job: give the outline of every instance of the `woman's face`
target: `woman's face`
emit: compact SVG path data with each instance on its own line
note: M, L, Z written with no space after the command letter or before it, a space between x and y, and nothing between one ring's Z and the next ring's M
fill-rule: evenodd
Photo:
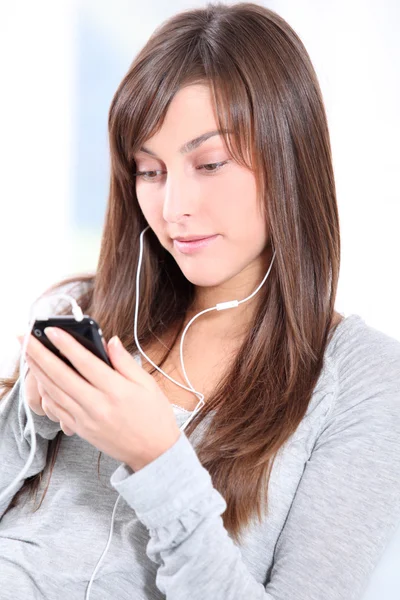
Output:
M141 150L135 153L136 172L148 172L136 177L136 191L139 204L145 218L164 248L171 253L186 278L197 286L214 287L226 282L232 282L232 289L237 289L245 283L259 282L265 274L267 267L263 253L268 240L267 226L257 203L255 176L251 171L233 161L220 135L213 135L201 144L196 144L186 152L179 150L183 145L204 134L218 129L213 111L209 87L197 84L181 88L172 100L161 129L144 143L143 148L151 153ZM191 253L183 253L172 240L177 236L218 236L206 246ZM226 300L226 293L230 286L224 286Z

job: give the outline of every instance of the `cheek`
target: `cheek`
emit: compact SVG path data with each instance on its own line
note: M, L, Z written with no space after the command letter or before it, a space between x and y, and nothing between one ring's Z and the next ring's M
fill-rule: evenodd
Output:
M161 245L169 251L169 241L165 237L165 223L162 214L162 201L157 201L154 197L150 198L148 194L146 199L142 196L137 196L139 206L142 213L148 224L158 239Z
M142 191L137 192L137 196L139 207L145 218L148 223L152 229L157 229L157 224L160 219L160 211L159 207L154 198L155 197L151 198L149 194Z
M259 233L264 228L263 220L258 205L256 183L254 175L246 169L238 167L232 175L221 183L221 188L213 193L212 205L216 207L219 215L222 215L221 223L227 224L226 231L230 231L238 233L240 238L252 236L256 227Z

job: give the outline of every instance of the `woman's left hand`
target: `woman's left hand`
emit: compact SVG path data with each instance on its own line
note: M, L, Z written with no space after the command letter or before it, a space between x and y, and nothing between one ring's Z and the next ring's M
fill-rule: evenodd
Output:
M45 330L46 335L62 354L66 356L83 377L79 375L31 334L27 346L26 360L32 372L47 392L46 404L61 424L84 439L97 448L119 461L126 462L135 472L154 460L172 446L179 439L181 432L176 422L172 406L155 381L124 348L117 336L111 339L107 345L108 354L115 371L82 345L63 329L51 327Z

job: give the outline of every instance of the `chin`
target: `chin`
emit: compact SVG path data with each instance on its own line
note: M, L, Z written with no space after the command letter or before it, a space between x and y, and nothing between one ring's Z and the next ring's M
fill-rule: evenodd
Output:
M182 272L186 279L196 286L207 288L212 288L217 287L221 285L225 282L229 280L229 277L224 277L219 274L215 273L215 274L208 272L204 273L205 268L198 267L194 267L190 270L182 268L178 261L178 266L180 267Z

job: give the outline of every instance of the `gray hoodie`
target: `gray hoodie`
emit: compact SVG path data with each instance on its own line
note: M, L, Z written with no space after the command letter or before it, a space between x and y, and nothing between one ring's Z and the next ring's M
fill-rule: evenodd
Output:
M361 598L379 558L400 521L400 342L367 325L359 315L353 314L345 318L337 328L325 352L324 367L303 420L279 453L272 470L269 488L269 509L261 523L254 521L247 527L240 547L234 543L224 527L221 516L227 507L224 498L213 486L210 475L197 458L196 449L211 422L211 418L188 439L184 431L175 445L137 473L103 453L100 465L100 480L97 474L98 450L77 435L63 437L45 500L38 512L32 513L32 500L14 508L0 519L0 600L84 600L88 583L108 541L113 510L119 494L111 544L92 585L90 600L265 600L355 600ZM31 434L19 392L19 380L0 405L0 490L4 490L26 464L31 446ZM43 470L48 444L60 429L59 424L32 412L37 434L37 451L27 477ZM182 425L191 413L174 406L178 425ZM0 517L10 502L13 492L0 505ZM45 476L36 498L40 499L47 480Z

